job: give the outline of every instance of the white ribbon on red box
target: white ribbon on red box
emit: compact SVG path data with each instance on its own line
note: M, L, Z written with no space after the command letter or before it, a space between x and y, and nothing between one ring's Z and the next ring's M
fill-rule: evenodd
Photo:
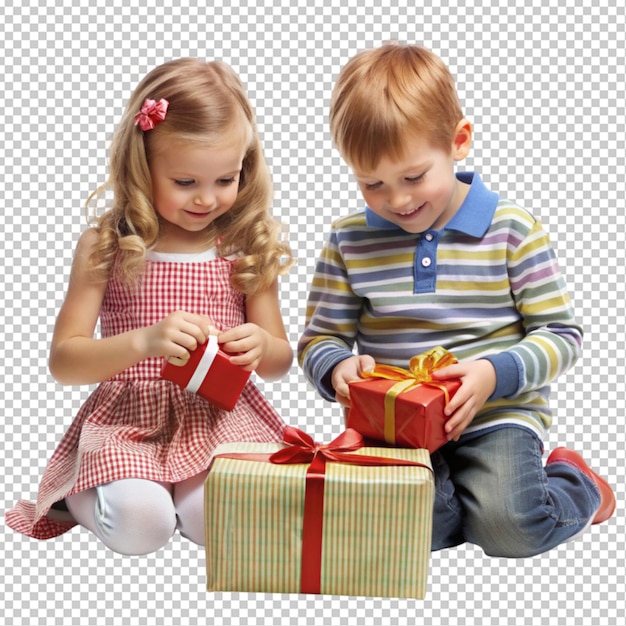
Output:
M207 345L205 351L200 360L196 369L190 379L185 389L191 392L197 392L199 388L209 371L218 351L218 343L216 335L210 335L207 339Z

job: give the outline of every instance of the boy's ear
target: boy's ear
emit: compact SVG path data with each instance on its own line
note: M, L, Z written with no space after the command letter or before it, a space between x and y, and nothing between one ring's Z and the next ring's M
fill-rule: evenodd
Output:
M452 155L455 161L460 161L467 157L471 148L472 136L472 124L466 119L461 119L455 127L452 146Z

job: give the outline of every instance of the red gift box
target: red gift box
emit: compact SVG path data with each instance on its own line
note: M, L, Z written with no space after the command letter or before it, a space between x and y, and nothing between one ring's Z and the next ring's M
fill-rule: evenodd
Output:
M228 355L219 349L216 336L210 335L206 342L191 352L188 362L182 366L177 366L166 361L161 372L162 378L172 381L187 390L197 393L218 407L229 411L233 409L251 373L236 365L230 363Z
M373 372L367 374L368 379L349 383L351 406L347 413L346 426L359 432L363 437L396 446L428 449L430 454L449 441L444 426L447 418L444 414L444 407L461 385L460 380L433 381L430 375L432 371L457 362L453 355L442 348L437 348L414 358L420 363L417 367L412 358L410 370L377 365Z

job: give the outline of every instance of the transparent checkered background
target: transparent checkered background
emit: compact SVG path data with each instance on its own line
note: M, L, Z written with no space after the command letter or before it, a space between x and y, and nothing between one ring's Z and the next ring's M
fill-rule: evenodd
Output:
M2 458L2 512L21 497L34 498L45 463L89 389L59 387L47 373L47 352L56 312L63 299L73 247L85 224L82 206L87 194L105 178L108 142L130 92L144 74L162 61L181 56L220 58L232 64L246 84L256 110L275 182L275 213L285 224L300 263L282 283L282 306L293 346L301 332L308 283L329 222L359 204L356 186L331 145L326 122L331 87L341 66L357 51L393 38L422 42L443 56L455 74L467 116L475 122L474 152L461 167L480 170L488 185L540 215L551 236L586 334L585 358L553 388L557 417L546 448L567 444L579 450L614 484L619 502L615 517L577 541L526 561L493 559L471 545L434 554L427 598L421 601L391 599L205 592L204 553L178 536L158 554L134 558L116 556L80 527L52 541L39 542L16 535L0 522L3 570L0 586L0 613L8 626L253 624L334 625L338 624L615 625L626 615L624 513L624 194L625 13L623 0L490 0L434 2L324 0L192 2L174 10L169 2L7 0L2 18L1 71L3 136L0 148L0 249L3 301L0 323L4 356L0 369L0 408L4 430ZM288 422L327 442L343 425L337 408L318 399L294 365L288 378L263 388Z

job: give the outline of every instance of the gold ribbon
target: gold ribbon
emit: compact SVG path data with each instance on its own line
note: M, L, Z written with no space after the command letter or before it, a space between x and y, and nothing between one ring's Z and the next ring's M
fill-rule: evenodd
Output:
M398 381L386 392L384 400L384 440L390 444L395 444L395 402L398 395L423 384L436 387L443 391L446 405L449 401L449 392L444 384L433 381L432 376L433 372L458 362L454 355L442 347L438 346L411 358L408 369L382 364L376 364L373 371L361 373L363 378L377 378Z

